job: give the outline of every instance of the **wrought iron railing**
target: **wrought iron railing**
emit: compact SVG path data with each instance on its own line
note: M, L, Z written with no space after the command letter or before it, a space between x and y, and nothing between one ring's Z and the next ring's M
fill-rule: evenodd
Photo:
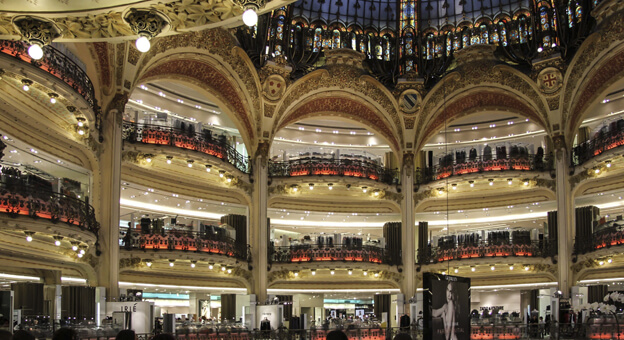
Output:
M447 165L437 165L427 168L417 168L415 171L415 184L424 184L443 179L448 177L476 173L500 171L549 171L554 169L553 157L528 154L520 157L494 158L496 157L476 157L459 163L455 162Z
M207 134L191 132L178 128L145 124L140 124L124 121L123 126L123 139L128 142L133 143L139 142L144 144L163 145L167 145L199 152L216 157L233 165L239 170L244 173L250 173L249 159L241 154L223 138L215 138L212 134Z
M17 40L0 40L0 52L9 55L34 66L60 79L75 90L79 94L84 98L94 112L96 121L96 129L101 130L101 111L96 99L95 94L94 87L86 72L68 57L50 45L43 48L43 57L39 60L34 60L29 56L28 51L29 45L25 42Z
M624 125L621 128L612 130L607 133L601 134L592 139L579 144L572 149L571 153L571 165L576 166L581 165L593 158L609 150L624 146Z
M21 179L12 176L2 175L2 181L0 181L0 212L5 213L12 217L23 216L27 216L36 219L47 219L54 223L62 222L70 226L75 226L83 230L87 230L93 233L97 236L100 226L96 219L94 208L89 204L76 198L48 190L45 190L39 187L31 186Z
M398 184L399 180L399 171L396 169L388 169L376 163L365 161L350 160L346 159L328 160L319 160L311 159L303 161L299 160L282 162L270 162L269 167L269 177L276 177L315 176L336 176L366 178L379 182L389 184Z
M342 261L353 262L362 262L386 264L390 264L390 258L384 248L366 245L359 246L351 245L338 244L330 246L306 245L270 247L269 252L269 260L273 263L287 263L310 262Z
M624 230L620 228L609 228L609 229L593 233L592 237L589 239L575 239L575 248L574 250L575 254L583 254L605 248L609 248L615 246L624 245Z
M187 231L161 229L161 232L143 232L139 229L128 230L128 228L122 228L120 231L120 246L127 250L151 250L155 251L162 250L190 252L218 254L227 256L250 262L251 258L250 246L246 244L239 244L232 238L225 236L219 236L215 234Z
M550 247L546 246L547 242L542 245L536 242L529 244L505 244L495 245L482 242L473 246L467 246L461 245L451 248L429 247L423 250L418 249L417 262L420 264L428 264L454 260L501 257L546 257L552 255Z

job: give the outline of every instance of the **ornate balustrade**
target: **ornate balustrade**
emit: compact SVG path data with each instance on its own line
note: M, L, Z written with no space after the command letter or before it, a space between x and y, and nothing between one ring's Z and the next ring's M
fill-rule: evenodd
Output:
M519 157L496 158L490 157L491 158L477 157L473 159L468 159L464 162L450 164L446 165L438 165L428 168L419 168L415 170L415 184L424 184L454 176L476 173L502 171L549 171L554 169L552 158L530 154L527 155Z
M145 144L162 145L166 145L199 152L216 157L233 165L242 172L249 173L250 169L248 159L241 154L232 146L226 142L224 138L215 138L211 135L189 132L182 129L155 125L143 124L139 124L128 122L123 122L123 139L130 143L134 143L139 142Z
M624 230L617 228L608 228L610 229L597 232L593 233L591 239L575 239L575 254L583 254L595 251L600 249L607 248L614 246L624 245Z
M572 149L571 154L571 165L574 166L581 165L593 158L609 150L624 146L624 124L606 133L599 134L595 138L579 144Z
M6 175L2 175L2 181L0 181L0 212L5 213L12 217L23 216L27 216L36 219L40 218L49 220L53 223L63 222L70 226L75 226L83 230L87 230L93 233L97 236L100 226L95 217L95 211L92 206L85 202L73 197L43 189L40 187L31 186L21 179L16 177Z
M366 245L357 246L337 244L332 246L300 245L287 247L270 247L269 253L269 260L273 263L288 263L311 262L340 261L377 263L384 264L390 264L390 258L384 248Z
M382 166L372 162L339 159L337 160L317 160L311 159L303 161L301 160L281 162L275 162L271 161L269 165L269 177L276 177L315 176L343 176L350 177L365 178L388 184L397 184L399 181L399 174L398 170L387 169Z
M506 244L496 245L481 243L477 245L473 246L458 246L454 248L444 249L437 247L430 247L424 251L418 250L417 262L420 264L428 264L454 260L471 259L501 257L507 257L511 256L518 257L547 257L552 253L547 246L541 246L537 243L525 244Z
M173 230L167 231L163 229L159 232L154 232L146 233L136 229L124 228L120 230L120 246L127 250L151 250L156 251L161 250L178 251L217 254L232 257L246 261L251 261L251 254L249 245L245 245L237 244L235 240L229 237L214 235L210 233L203 233L187 231Z
M0 40L0 53L14 57L23 62L28 63L60 79L72 88L85 99L95 114L96 123L96 129L101 130L101 115L100 108L95 97L95 91L92 83L86 72L73 61L61 52L51 46L45 46L43 49L43 57L39 60L34 60L29 56L28 51L29 46L26 42L15 40Z

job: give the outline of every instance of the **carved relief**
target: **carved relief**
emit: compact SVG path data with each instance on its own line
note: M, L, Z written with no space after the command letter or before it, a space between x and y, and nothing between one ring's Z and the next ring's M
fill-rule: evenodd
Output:
M135 44L130 44L128 54L128 62L132 65L136 66L141 54L136 48L134 45Z
M271 105L266 103L264 105L264 116L268 118L272 118L274 114L275 109L275 105ZM270 137L268 135L267 134L266 138ZM268 134L268 132L266 133Z
M271 75L264 81L263 88L263 92L264 97L271 101L275 101L279 99L283 94L286 88L286 83L283 77L276 75Z
M120 270L128 268L141 268L146 266L142 263L142 262L141 258L123 258L119 260L119 268Z
M415 121L415 117L404 117L405 130L406 129L413 129L414 127Z
M563 85L563 77L561 73L558 69L551 67L548 68L546 68L539 73L537 77L537 83L538 87L542 93L549 95L557 94Z

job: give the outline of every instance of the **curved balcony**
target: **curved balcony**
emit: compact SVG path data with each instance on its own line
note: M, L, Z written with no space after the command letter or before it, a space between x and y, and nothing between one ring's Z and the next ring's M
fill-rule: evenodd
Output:
M543 246L535 242L528 244L486 244L482 242L472 246L462 245L452 248L430 247L424 250L418 250L417 262L420 264L429 264L438 263L446 261L486 258L503 257L547 257L553 254L546 241Z
M502 158L486 157L482 156L470 158L468 160L457 162L450 161L442 165L437 165L427 168L419 168L415 170L415 184L425 184L450 177L476 173L507 171L549 171L554 169L552 157L545 157L542 155L527 154L522 156L511 156Z
M161 250L166 251L174 251L191 252L221 255L232 257L249 262L251 261L251 253L249 245L239 244L232 238L225 236L219 236L208 233L202 233L189 231L171 230L167 231L163 229L159 232L143 232L140 230L128 230L128 228L120 228L120 246L124 249L128 250L157 251Z
M85 99L95 114L96 122L96 129L101 129L101 112L96 99L93 85L86 72L73 61L55 48L51 46L47 46L43 48L43 57L39 60L34 60L29 56L28 51L29 46L26 42L14 40L0 40L0 53L6 54L40 69L60 79L72 88Z
M71 226L75 226L83 230L88 230L97 236L100 226L95 217L95 211L93 207L87 203L76 198L48 190L40 186L32 185L26 180L18 176L7 175L7 169L3 168L2 180L0 183L0 212L5 213L12 217L27 216L36 219L40 218L49 220L53 223L61 222Z
M248 159L238 152L235 148L230 145L222 138L218 139L209 134L205 134L189 132L182 129L155 125L144 124L140 124L124 121L122 135L124 141L131 143L139 143L157 145L166 145L199 152L216 157L235 166L239 170L244 173L249 173L250 169Z
M386 249L380 247L364 245L358 246L339 244L331 246L302 245L275 247L270 246L269 253L269 261L272 263L290 263L313 262L329 262L336 261L373 263L393 265L390 257Z
M593 233L591 238L575 239L575 254L583 254L614 246L624 245L624 221L620 220L609 222L607 227Z
M316 160L312 158L308 160L302 160L279 162L270 161L269 166L269 177L276 177L316 176L334 176L347 177L364 178L391 185L399 183L399 174L398 170L387 169L382 166L372 162L343 159L333 160Z
M571 153L571 165L574 166L581 165L593 158L600 155L605 152L622 146L624 145L624 120L621 120L611 125L608 129L604 129L597 133L594 138L579 144L572 149Z

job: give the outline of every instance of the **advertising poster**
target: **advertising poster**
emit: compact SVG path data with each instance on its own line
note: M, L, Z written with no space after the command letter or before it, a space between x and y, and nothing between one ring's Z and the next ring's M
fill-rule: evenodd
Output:
M429 340L470 340L470 278L444 275L433 273L423 273L423 286L424 290L423 295L424 339Z

